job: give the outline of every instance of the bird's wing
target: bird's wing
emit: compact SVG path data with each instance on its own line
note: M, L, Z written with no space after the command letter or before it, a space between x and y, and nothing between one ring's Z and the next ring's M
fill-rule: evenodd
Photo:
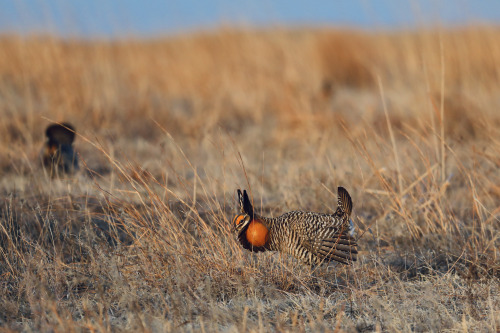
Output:
M298 239L298 243L309 251L315 256L321 260L329 261L334 260L346 264L357 259L357 244L355 238L349 235L349 223L347 219L340 218L335 215L318 214L304 213L295 217L290 225L291 228Z
M326 230L320 230L307 238L302 238L301 241L302 245L310 251L321 260L329 261L333 260L344 264L348 264L352 261L357 261L357 244L354 238L349 235L347 228L329 228Z

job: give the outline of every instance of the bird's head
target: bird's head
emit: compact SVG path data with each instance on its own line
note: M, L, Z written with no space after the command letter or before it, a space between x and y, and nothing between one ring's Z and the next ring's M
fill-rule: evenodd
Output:
M236 215L233 219L232 224L235 231L237 232L238 236L244 232L245 232L249 225L252 220L250 216L251 215L249 215L245 213L244 213Z
M233 218L232 223L233 229L237 234L240 244L246 249L254 252L265 251L265 246L269 239L269 229L265 222L254 215L254 210L246 190L242 191L238 189L238 202L240 213Z

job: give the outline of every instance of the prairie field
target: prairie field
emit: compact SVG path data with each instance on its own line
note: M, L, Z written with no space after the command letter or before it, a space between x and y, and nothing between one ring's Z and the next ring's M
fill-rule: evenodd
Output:
M155 39L91 40L62 39L50 36L0 35L0 324L4 331L33 331L270 332L397 332L402 331L499 332L500 320L500 28L488 26L392 32L375 32L335 29L219 29ZM230 222L237 212L236 189L248 189L260 214L275 217L292 210L333 213L337 207L337 186L343 186L351 193L359 251L358 261L348 267L334 264L310 267L277 252L249 253L238 244ZM40 161L45 129L51 122L70 122L78 133L75 146L80 158L80 172L51 177Z

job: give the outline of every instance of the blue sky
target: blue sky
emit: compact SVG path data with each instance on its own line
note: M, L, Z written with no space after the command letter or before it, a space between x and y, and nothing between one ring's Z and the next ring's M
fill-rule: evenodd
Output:
M357 0L274 0L219 0L215 1L187 0L182 1L136 0L0 0L0 33L16 32L25 34L36 33L51 33L63 36L73 36L107 38L126 37L131 35L143 37L150 37L216 27L221 25L252 26L262 27L271 26L329 26L356 27L366 29L400 29L432 24L459 25L474 23L500 23L500 0Z

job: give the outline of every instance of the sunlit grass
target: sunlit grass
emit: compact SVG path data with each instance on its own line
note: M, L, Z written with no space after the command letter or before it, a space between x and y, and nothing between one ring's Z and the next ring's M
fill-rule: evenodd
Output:
M151 41L94 42L64 41L52 38L3 36L0 40L0 193L0 288L0 324L13 329L49 330L262 331L278 330L287 331L410 331L495 331L500 327L499 310L500 129L499 99L500 77L500 32L493 28L471 28L462 30L372 34L349 31L314 31L300 30L242 31L222 30ZM258 211L274 217L292 209L335 212L337 186L344 186L352 196L360 250L359 261L349 267L331 265L312 269L278 253L251 254L238 245L229 224L236 210L234 194L237 188L250 189ZM71 122L77 129L76 147L82 162L80 174L51 179L38 162L44 131L50 121Z

